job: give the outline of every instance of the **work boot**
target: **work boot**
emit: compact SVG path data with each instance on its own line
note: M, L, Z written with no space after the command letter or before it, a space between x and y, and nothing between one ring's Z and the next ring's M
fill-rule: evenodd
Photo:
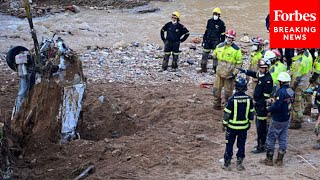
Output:
M231 171L231 159L226 160L228 159L224 159L224 166L223 164L222 169L226 170L227 171Z
M213 68L212 68L214 72L215 75L216 73L217 66L213 66Z
M198 71L198 73L206 73L207 71L207 64L201 63L201 70Z
M239 157L237 159L237 170L240 171L246 170L245 169L242 163L243 163L243 159L245 158Z
M261 146L256 146L256 148L255 149L251 151L251 153L256 154L263 153L267 150L265 150L265 146L259 145Z
M301 123L297 122L292 122L294 123L290 124L289 129L300 129L301 127Z
M177 69L178 67L178 55L173 55L172 62L172 69Z
M319 143L315 145L314 144L313 149L318 150L320 150L320 143Z
M160 72L166 71L168 67L169 59L170 55L166 55L168 54L164 55L164 57L162 65L162 71Z
M304 110L303 115L310 116L311 116L311 107L306 107Z
M283 166L283 160L285 152L286 151L283 151L279 150L278 153L277 157L274 163L278 166Z
M259 162L268 166L273 166L273 152L271 151L267 151L266 156L267 157L263 160L259 161Z

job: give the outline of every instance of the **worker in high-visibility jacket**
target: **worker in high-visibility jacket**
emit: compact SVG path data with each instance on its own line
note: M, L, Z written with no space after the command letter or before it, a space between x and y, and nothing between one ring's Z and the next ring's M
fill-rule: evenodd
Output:
M302 48L296 48L297 54L298 55L292 58L293 61L291 67L291 75L292 77L291 86L295 93L295 100L293 106L292 116L292 120L290 125L290 129L297 129L301 128L301 124L303 120L302 118L303 116L303 91L307 89L309 85L310 76L312 68L312 57L310 53L306 49Z
M251 71L249 70L239 69L239 71L246 74L247 75L258 79L258 82L255 88L254 92L254 96L256 115L257 138L257 145L253 151L251 152L255 154L265 152L265 146L268 127L267 122L268 116L268 112L266 108L266 100L270 98L273 88L273 81L270 73L268 70L271 64L270 60L269 60L266 55L265 58L258 61L259 71L257 72Z
M309 82L310 82L310 88L315 87L320 84L320 80L319 76L320 72L320 49L317 49L317 50L314 57L315 57L313 65L313 72ZM306 104L303 115L307 115L311 116L312 98L313 97L309 94L305 94L305 98Z
M247 137L247 132L250 127L253 120L254 113L254 109L253 102L251 97L245 94L245 92L247 89L247 82L244 78L240 77L236 78L236 82L235 87L236 91L234 95L229 99L224 111L223 130L227 129L226 136L226 147L224 155L224 164L222 168L229 171L231 170L231 161L233 154L233 146L237 138L237 146L238 150L236 155L237 157L237 170L241 171L245 169L242 164L245 157L245 145Z
M271 94L275 94L278 86L279 89L279 82L277 78L278 76L281 72L285 72L287 71L287 67L281 62L281 56L282 58L280 51L277 49L273 49L272 52L275 56L274 58L270 58L272 64L269 70L270 73L272 77L273 81L273 93ZM270 54L268 50L265 55Z
M253 44L251 49L252 51L250 55L250 59L249 70L254 71L258 71L259 69L258 65L257 67L258 61L258 60L262 59L265 53L264 46L264 41L262 38L258 37L256 37L251 40ZM253 90L256 86L258 81L256 78L251 78L251 87L250 89L252 90L250 94L252 97L254 92Z
M224 92L225 98L224 96L225 104L228 100L228 99L232 94L234 87L234 81L235 75L239 71L235 68L241 67L242 63L242 53L240 48L234 43L235 37L236 39L236 34L235 30L231 29L226 32L226 41L219 44L213 52L213 58L217 60L218 62L217 70L213 88L213 94L214 100L213 98L214 109L221 110L221 92L224 87Z

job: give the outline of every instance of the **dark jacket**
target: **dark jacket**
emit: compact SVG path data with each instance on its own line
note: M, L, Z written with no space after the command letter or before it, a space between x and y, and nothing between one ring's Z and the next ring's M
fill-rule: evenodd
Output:
M163 26L160 33L162 41L177 42L184 42L188 37L190 33L189 32L187 28L178 22L175 24L171 23L173 22L169 22ZM164 32L167 32L167 34L165 38Z
M269 31L270 27L270 14L268 14L265 20L266 29Z
M290 118L290 113L291 107L294 101L294 91L288 86L290 85L282 85L278 91L276 93L275 97L275 101L271 106L266 109L270 112L271 112L272 118L272 120L279 122L284 122L289 120Z
M254 90L254 100L258 106L264 106L265 104L265 100L269 98L270 98L273 88L273 81L270 72L267 72L263 77L259 77L258 74L258 72L247 70L246 73L246 75L253 77L258 79L258 82Z
M207 23L206 30L204 35L203 38L204 41L216 41L223 42L225 39L225 33L226 29L225 24L220 18L217 20L215 20L212 18L207 21Z
M245 92L237 92L230 98L229 99L225 109L224 110L225 116L224 114L224 119L223 124L228 127L232 129L239 130L246 130L251 127L250 126L251 121L252 122L254 114L254 108L252 98L244 93Z

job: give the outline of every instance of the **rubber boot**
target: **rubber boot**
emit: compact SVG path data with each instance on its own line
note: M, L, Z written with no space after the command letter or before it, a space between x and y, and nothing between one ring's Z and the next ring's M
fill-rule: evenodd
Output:
M251 153L256 154L267 152L266 151L265 145L259 145L255 147L255 149L251 151Z
M237 169L238 171L242 171L246 169L244 167L243 164L243 159L245 158L239 157L237 159Z
M311 116L311 108L313 108L308 106L306 107L305 108L303 114L307 116Z
M301 127L301 123L299 122L294 122L290 124L289 129L300 129Z
M172 71L175 72L177 70L178 66L178 55L173 55L172 66Z
M231 171L231 159L226 160L228 159L224 159L224 166L223 164L222 169L226 170L227 171Z
M162 69L158 72L161 72L166 71L168 67L169 59L170 55L169 54L165 54L162 65Z
M198 71L198 73L206 73L207 71L207 63L208 59L207 61L209 53L208 52L204 52L202 53L201 66L201 70Z
M201 70L198 71L198 73L206 73L207 71L207 64L205 63L201 63Z
M260 162L268 166L273 166L273 152L271 151L267 151L266 156L266 158Z
M279 150L278 153L277 157L275 161L275 164L278 166L283 166L283 160L285 152L286 151L283 151Z

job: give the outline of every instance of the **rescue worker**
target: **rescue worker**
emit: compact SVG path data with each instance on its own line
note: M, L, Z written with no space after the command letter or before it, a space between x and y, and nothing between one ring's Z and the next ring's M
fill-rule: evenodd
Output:
M277 140L279 144L278 155L275 161L276 165L281 166L283 165L283 159L287 149L288 139L288 130L290 123L289 124L291 106L294 101L294 92L289 86L291 79L290 75L286 72L280 72L277 78L280 85L280 89L276 92L275 99L271 99L267 103L271 103L271 106L268 106L267 109L271 113L272 119L268 132L267 139L267 149L265 161L261 161L266 165L273 166L273 157L275 149L275 144Z
M257 145L253 151L251 152L255 154L265 152L265 145L267 133L267 122L268 112L266 108L266 100L270 98L273 88L273 82L272 77L269 71L268 70L271 64L270 60L266 57L266 58L259 60L258 63L259 71L257 72L251 71L249 70L239 69L239 71L246 74L247 75L258 79L258 82L254 90L254 96L253 98L255 102L256 118L257 140Z
M219 44L213 52L213 59L216 59L218 62L217 71L215 80L213 88L213 94L214 100L213 98L214 109L221 110L221 93L223 87L224 89L224 102L226 103L231 95L234 88L234 79L237 72L237 68L241 67L242 63L242 56L241 49L234 43L235 37L236 39L236 34L235 30L231 29L226 32L226 38L225 42Z
M297 129L301 128L302 119L303 115L303 91L307 89L309 85L310 75L312 68L312 58L310 53L305 49L301 48L296 48L297 54L298 55L292 58L293 62L291 67L291 71L292 77L291 86L295 93L295 101L293 105L293 112L292 119L290 127L290 129Z
M205 33L203 37L203 42L202 47L203 45L203 50L201 62L201 69L199 72L207 73L207 65L208 57L209 53L215 49L218 44L225 41L225 34L226 28L224 22L220 19L221 13L221 9L217 7L213 9L212 14L213 12L213 17L207 21L207 24ZM213 62L213 68L214 72L216 72L217 62L215 59Z
M268 14L265 20L266 29L267 29L269 33L270 29L270 14Z
M237 156L237 170L241 171L245 169L243 165L243 160L245 157L245 145L247 137L247 132L250 128L253 118L254 109L252 99L251 97L245 94L245 92L247 89L247 82L244 78L240 77L236 79L235 89L236 89L235 94L229 99L227 104L224 110L224 118L223 123L224 131L226 127L226 147L224 155L224 164L222 168L229 171L231 170L231 161L233 154L233 146L237 138L237 149L238 147Z
M317 105L318 111L318 118L314 128L314 132L317 137L320 133L320 84L318 84L316 88L315 103ZM313 149L319 149L320 151L320 142L319 139L317 144L313 146Z
M320 56L319 58L320 49L318 49L317 52L318 56L317 57L314 55L315 58L313 62L313 73L309 81L310 85L308 86L312 87L316 87L319 83L320 84L319 76L320 72ZM303 115L307 115L311 116L312 100L312 95L307 93L306 92L305 97L306 104ZM315 52L314 54L316 54Z
M287 71L287 67L281 62L281 54L279 50L277 49L273 49L271 52L269 51L266 52L266 56L270 56L271 64L272 64L269 71L272 77L273 81L273 93L271 94L275 94L277 87L279 87L279 83L277 79L278 75L282 72L286 72ZM276 56L273 58L271 57Z
M187 28L180 23L180 17L181 17L179 12L176 11L172 13L172 21L165 24L162 28L160 33L162 41L164 42L164 57L162 65L162 70L159 71L163 72L161 71L166 71L168 67L169 59L170 55L173 54L172 66L172 70L175 71L178 67L178 59L180 43L185 41L188 37L190 34ZM166 31L166 35L165 37L165 33Z
M292 48L285 48L284 53L284 61L285 61L287 65L287 68L289 71L292 63L292 57L294 57L294 49Z
M259 67L257 66L258 60L262 59L264 55L265 51L263 47L264 47L264 40L262 38L256 37L258 38L254 38L251 40L253 44L252 46L252 50L250 59L249 70L254 71L258 71ZM256 86L257 82L258 82L256 78L251 78L251 90L253 90ZM253 96L253 92L255 91L251 91L250 95Z

